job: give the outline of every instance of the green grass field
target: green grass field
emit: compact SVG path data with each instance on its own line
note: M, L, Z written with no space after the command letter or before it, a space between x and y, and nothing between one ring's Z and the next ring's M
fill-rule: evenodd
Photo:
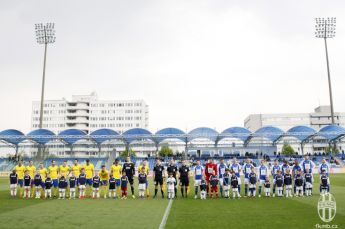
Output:
M86 228L159 228L160 224L169 201L160 198L116 200L110 199L58 200L10 199L8 180L3 178L0 182L0 228L78 228L82 226ZM285 198L257 198L253 199L243 198L234 200L230 199L218 199L194 200L194 188L192 187L188 200L179 198L173 201L171 209L165 228L249 228L315 228L315 224L325 224L320 220L317 212L318 192L318 184L314 183L314 193L313 197ZM337 215L331 223L339 228L345 228L345 174L331 175L331 192L335 197L337 205ZM151 181L150 190L152 195L153 189Z

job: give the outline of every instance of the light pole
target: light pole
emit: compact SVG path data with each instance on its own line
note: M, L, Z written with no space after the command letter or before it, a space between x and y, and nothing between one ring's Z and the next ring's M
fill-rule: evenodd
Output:
M334 115L333 99L331 81L330 71L328 55L327 40L327 38L331 38L335 37L336 30L336 20L335 16L330 18L316 18L316 22L315 29L316 27L315 36L318 38L322 38L324 39L325 49L327 68L328 79L329 93L330 98L331 116L332 124L335 124ZM336 147L337 147L336 143L334 140L333 150L330 146L331 152L336 151ZM331 146L331 143L329 145Z
M43 112L44 100L45 80L45 74L46 62L47 48L47 44L54 43L56 38L55 36L54 23L46 23L45 25L42 23L38 23L40 24L35 24L36 37L38 45L39 44L44 44L45 49L44 50L44 55L43 72L42 85L41 94L40 109L40 113L39 128L41 129L43 126Z
M331 38L335 37L336 20L335 16L330 18L316 18L316 23L315 27L316 29L315 36L318 38L323 38L324 40L326 57L327 69L328 78L329 94L330 98L331 116L332 124L335 124L334 115L333 99L332 92L331 80L329 62L328 55L327 42L327 38Z

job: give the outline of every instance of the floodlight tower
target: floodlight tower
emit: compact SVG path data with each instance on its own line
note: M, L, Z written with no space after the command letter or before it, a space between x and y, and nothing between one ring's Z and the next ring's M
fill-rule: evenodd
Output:
M330 18L316 18L316 23L315 27L316 29L315 34L316 38L323 38L324 40L326 57L327 69L328 78L329 94L330 98L331 116L332 124L335 124L334 115L333 99L332 92L331 80L329 63L328 54L327 42L327 38L334 38L335 36L336 30L335 32L336 26L336 20L335 16Z
M45 80L45 75L46 61L47 49L47 45L55 42L56 37L55 36L54 23L46 23L45 25L42 23L38 23L40 24L35 24L36 37L38 45L39 44L44 44L45 49L44 50L44 57L43 70L42 87L41 92L40 111L39 128L41 129L43 126L43 112L44 100Z

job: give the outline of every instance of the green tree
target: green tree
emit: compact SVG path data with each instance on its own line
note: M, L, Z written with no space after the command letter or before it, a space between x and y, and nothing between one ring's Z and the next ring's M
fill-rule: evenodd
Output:
M167 156L171 156L173 155L173 151L170 147L169 149L169 146L162 146L160 150L159 151L159 156L163 157Z
M120 157L134 156L135 158L136 154L133 150L129 149L129 151L127 148L126 150L120 153Z
M295 153L294 149L288 144L285 143L283 146L282 150L282 154L285 155L294 155Z

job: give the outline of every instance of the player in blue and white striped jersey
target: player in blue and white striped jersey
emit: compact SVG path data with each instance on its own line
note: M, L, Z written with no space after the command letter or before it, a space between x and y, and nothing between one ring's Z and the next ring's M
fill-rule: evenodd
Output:
M275 196L276 183L276 179L275 179L278 173L278 171L281 171L281 168L277 159L274 160L274 165L272 167L271 172L273 179L273 196Z
M221 160L220 158L220 162L217 167L218 170L218 174L220 186L220 194L222 198L223 196L223 179L225 172L227 168L226 162L225 164L223 157Z
M290 167L287 160L284 160L284 162L282 166L281 165L282 175L285 175L288 168L289 170L290 168Z
M295 158L294 165L292 168L292 173L293 177L297 177L296 176L300 170L301 171L302 171L302 167L298 164L298 160L296 159Z
M245 198L248 194L249 180L249 175L254 167L250 160L251 159L246 159L246 161L244 165L243 166L244 179L245 191Z
M200 165L200 160L197 160L196 165L194 169L194 178L195 182L194 180L195 192L195 199L197 199L198 193L198 188L200 185L204 174L204 170L203 166Z
M302 168L304 173L307 173L308 170L310 170L310 173L313 173L313 168L315 167L315 163L311 160L310 160L308 155L305 155L304 159L300 164ZM303 192L305 193L306 184L304 182L303 187Z
M323 170L327 171L324 173L324 174L328 176L329 172L329 166L325 158L324 159L323 157L322 162L319 169L319 174L321 175Z
M261 160L261 164L259 168L259 197L261 197L262 186L264 186L266 179L267 174L268 176L268 169L266 165L265 164L265 160Z
M238 162L236 158L233 159L233 164L231 164L230 169L234 172L238 179L238 191L240 194L241 190L241 180L240 178L241 166Z
M308 169L312 172L313 168L315 167L315 163L310 160L308 155L306 155L304 160L302 161L300 165L301 165L302 168L304 173L306 173Z
M294 180L295 181L297 175L301 170L302 172L302 167L298 164L298 160L296 159L295 158L294 166L292 168L292 176ZM294 195L296 195L296 187L294 184ZM295 182L293 183L295 184Z

